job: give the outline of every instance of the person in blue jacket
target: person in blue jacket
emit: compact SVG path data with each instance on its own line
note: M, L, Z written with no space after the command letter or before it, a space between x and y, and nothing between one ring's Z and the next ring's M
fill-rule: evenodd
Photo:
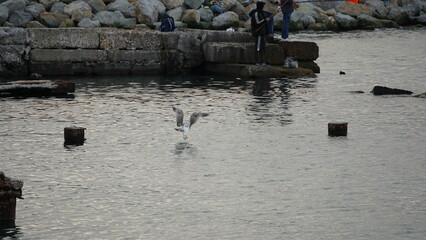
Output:
M279 5L280 3L281 10L283 14L283 22L281 36L283 39L287 40L289 36L289 31L291 15L294 10L293 5L293 0L279 0L278 3Z

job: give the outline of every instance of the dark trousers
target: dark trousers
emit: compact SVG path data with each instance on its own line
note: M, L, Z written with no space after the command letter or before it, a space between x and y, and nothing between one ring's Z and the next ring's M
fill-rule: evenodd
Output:
M266 41L265 36L262 36L260 35L255 37L256 38L255 43L255 57L256 63L263 63L265 62L266 48Z

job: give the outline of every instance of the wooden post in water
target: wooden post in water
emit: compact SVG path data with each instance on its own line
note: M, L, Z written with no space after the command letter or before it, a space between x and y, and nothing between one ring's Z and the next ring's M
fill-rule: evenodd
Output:
M328 123L328 135L331 136L347 136L347 129L348 123L346 122L339 122L335 123Z
M23 182L20 180L13 179L5 176L1 170L0 173L0 227L15 227L16 207L16 198L22 198L22 192Z
M67 145L83 145L84 141L85 141L84 134L85 128L81 127L77 127L73 126L74 127L68 127L64 128L64 137L65 141L64 144Z

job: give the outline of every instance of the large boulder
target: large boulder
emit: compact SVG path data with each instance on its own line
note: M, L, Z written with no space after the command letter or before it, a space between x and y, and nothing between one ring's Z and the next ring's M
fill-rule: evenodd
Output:
M54 13L46 12L45 12L40 15L40 18L43 24L49 27L56 28L60 26L60 25L65 19L69 19L69 16L65 14Z
M216 17L213 18L212 27L216 29L225 29L231 27L238 27L239 25L239 17L236 13L232 12L226 12L222 14L221 14Z
M139 23L145 24L150 26L154 25L152 24L157 21L158 17L158 11L154 2L150 0L138 0L135 9L136 17Z
M387 15L389 10L387 8L382 0L368 0L364 3L374 8L374 15L372 16L380 18L385 18Z
M71 17L72 21L79 22L83 19L88 18L92 18L93 16L93 15L92 11L86 10L82 10L78 9L74 11L73 11L71 15Z
M388 19L393 20L399 25L402 26L402 25L406 25L409 23L409 19L408 14L406 9L397 7L398 6L390 6L389 8L389 12L387 16Z
M200 8L204 1L205 0L185 0L183 5L187 8L190 9L196 9Z
M105 5L104 1L100 0L84 0L92 9L94 13L101 12L99 11L104 11L108 10L107 6Z
M210 22L212 22L212 20L214 16L213 11L209 8L201 8L198 10L200 13L201 21Z
M7 7L9 11L8 13L10 16L13 12L18 11L24 11L26 6L26 4L25 0L9 0L0 4L0 6L2 6Z
M371 16L363 14L364 15L359 15L357 18L358 22L358 26L361 28L368 29L381 28L382 26L382 25L379 20Z
M175 8L171 10L167 11L167 14L172 17L174 18L175 22L177 21L181 21L182 16L183 12L183 8L182 7L179 7Z
M166 8L165 6L161 1L157 0L152 0L154 4L156 9L157 9L158 13L165 13L167 9Z
M340 13L345 15L349 15L353 17L364 14L372 16L375 12L375 9L371 6L363 4L357 4L350 2L345 2L345 3L337 7L336 10Z
M54 4L58 2L60 2L60 0L39 0L39 2L45 6L45 9L49 11Z
M13 12L11 16L9 18L9 22L15 26L18 27L22 27L24 24L33 20L33 17L31 13L26 12L18 10L18 11Z
M182 22L187 24L188 26L189 27L196 28L199 26L201 19L200 12L197 10L193 9L189 9L184 12L184 13L181 20Z
M29 13L36 19L38 19L39 15L44 12L46 12L46 10L43 4L37 3L35 4L33 4L26 7L25 11Z
M6 22L9 17L9 9L5 6L0 6L0 26L1 26Z
M94 21L90 20L92 19L87 18L83 19L78 23L78 27L101 27L100 21L96 20Z
M161 0L161 1L165 6L167 10L169 10L174 9L183 5L184 1L185 0Z
M345 30L352 30L357 28L358 26L358 21L354 18L348 15L343 15L345 14L338 13L335 17L336 20L340 27Z
M76 11L92 11L92 8L85 2L81 0L77 1L75 1L71 3L64 7L64 13L69 15L70 16Z
M411 17L415 17L418 16L423 9L424 3L425 5L424 1L420 0L400 0L401 5L407 10L407 14Z
M124 16L128 18L132 18L136 17L135 10L135 4L130 3L128 0L117 0L107 5L109 11L120 11Z
M57 13L64 14L64 8L68 5L62 2L57 2L55 3L51 6L50 12L53 13Z
M93 20L95 21L99 21L102 26L116 27L125 28L130 28L136 25L136 19L132 18L125 18L121 12L119 11L112 12L106 11L101 11L94 15Z

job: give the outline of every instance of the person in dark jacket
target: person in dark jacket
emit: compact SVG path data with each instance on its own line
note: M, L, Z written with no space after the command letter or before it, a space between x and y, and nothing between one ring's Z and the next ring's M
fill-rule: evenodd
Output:
M174 18L170 16L165 13L160 13L159 16L160 22L161 20L160 31L163 32L171 32L175 30L175 27Z
M283 22L281 35L283 39L287 40L289 36L289 31L291 15L294 10L293 5L293 0L279 0L278 4L279 3L280 4L282 13L283 13Z
M268 32L267 29L267 23L271 18L266 17L263 8L265 3L260 1L256 3L256 8L248 14L251 18L251 26L252 36L255 37L255 53L256 65L264 66L266 65L265 61L266 49L266 36Z

